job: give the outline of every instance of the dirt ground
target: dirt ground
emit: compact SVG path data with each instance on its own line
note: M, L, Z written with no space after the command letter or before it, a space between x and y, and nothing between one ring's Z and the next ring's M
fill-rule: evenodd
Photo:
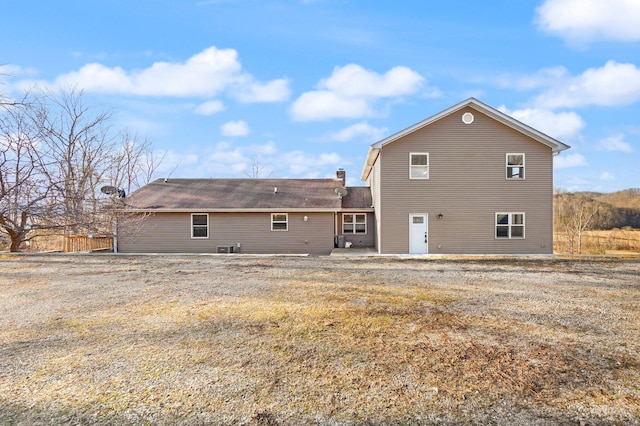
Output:
M640 424L640 258L394 258L213 256L139 256L94 254L90 255L0 255L0 424L21 425L44 424L227 424L264 425L291 424L345 425L400 424L590 424Z

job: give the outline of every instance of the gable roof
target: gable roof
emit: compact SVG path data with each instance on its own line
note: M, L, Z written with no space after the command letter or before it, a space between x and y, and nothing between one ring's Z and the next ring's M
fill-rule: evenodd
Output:
M367 199L358 191L348 187L348 193L341 201L335 189L342 187L342 181L335 179L167 179L158 179L132 193L125 201L128 209L135 211L154 211L175 212L190 211L293 211L297 210L312 211L336 211L342 208L344 199L356 208L371 208L371 196Z
M521 133L522 133L543 144L551 148L554 153L560 152L571 147L525 124L502 112L474 98L470 98L447 109L385 138L371 145L368 154L362 173L361 178L363 181L367 179L382 147L435 122L449 115L466 107L470 107Z

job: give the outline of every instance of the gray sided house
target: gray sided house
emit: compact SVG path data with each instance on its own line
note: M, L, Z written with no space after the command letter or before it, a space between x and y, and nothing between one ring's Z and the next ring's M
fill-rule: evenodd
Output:
M339 170L335 179L181 179L157 180L133 193L126 201L130 215L139 219L122 222L118 230L118 252L186 252L296 253L329 254L337 243L351 243L353 247L374 247L380 254L549 254L553 252L553 156L570 147L475 99L471 98L373 144L369 149L361 177L367 186L345 188L345 171Z
M340 234L340 244L351 243L353 247L374 246L375 225L370 193L367 187L345 188L345 171L339 170L335 179L159 179L134 192L126 201L131 220L121 221L118 231L117 250L123 253L143 253L148 252L169 253L293 253L330 254Z
M553 252L553 156L570 147L475 99L471 98L386 138L370 146L361 178L371 189L376 219L376 247L379 253L502 254L549 254Z

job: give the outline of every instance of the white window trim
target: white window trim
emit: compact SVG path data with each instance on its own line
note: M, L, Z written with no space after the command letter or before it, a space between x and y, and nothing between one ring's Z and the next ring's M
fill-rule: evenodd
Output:
M190 231L191 239L208 239L210 234L209 229L210 225L209 214L207 213L191 213L191 224ZM207 220L206 228L207 232L207 235L203 237L201 236L194 236L194 226L201 227L203 227L203 225L194 225L193 220L194 215L195 216L206 216Z
M288 213L271 213L271 231L274 232L288 232ZM274 229L274 223L285 223L286 225L286 229ZM284 215L285 217L285 221L274 221L274 216L276 215Z
M515 239L522 240L526 238L526 220L524 212L496 212L494 218L494 238L497 240L508 240ZM508 226L508 237L497 237L497 226ZM512 237L512 226L522 226L523 232L522 238L521 236ZM508 224L498 224L498 215L508 215ZM513 215L522 215L522 224L513 224L512 221Z
M427 180L429 179L430 171L430 157L428 152L410 152L409 155L409 179L412 180ZM412 157L415 155L426 155L427 161L427 162L426 166L413 166L412 163ZM413 177L412 174L412 168L414 167L425 167L426 169L426 176L418 177Z
M342 228L343 234L356 235L366 235L368 230L367 227L367 214L365 213L343 213L342 220ZM359 223L355 220L357 215L362 216L364 216L364 224L365 232L361 233L356 232L356 224L360 224L361 225L363 223ZM353 225L353 231L349 232L345 232L345 220L345 216L347 216L348 215L352 215L354 219L354 222L348 222L348 223Z
M525 180L527 175L526 170L526 158L525 153L506 153L505 158L505 178L508 180L514 180L518 181L521 180ZM509 177L508 174L509 167L510 167L508 163L508 159L510 155L521 155L523 160L522 163L522 170L524 174L524 177Z

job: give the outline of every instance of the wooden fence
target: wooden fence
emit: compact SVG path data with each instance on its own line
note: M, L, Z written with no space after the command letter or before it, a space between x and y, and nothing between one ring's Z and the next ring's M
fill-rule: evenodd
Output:
M582 238L582 254L603 254L609 252L623 251L633 253L640 253L640 230L629 231L614 230L610 231L586 231ZM557 231L554 235L554 248L555 252L566 253L567 249L567 238L565 234ZM573 249L577 250L577 246Z
M64 252L88 252L102 250L113 250L113 237L108 237L100 236L96 237L80 236L69 236L65 238L65 245Z

